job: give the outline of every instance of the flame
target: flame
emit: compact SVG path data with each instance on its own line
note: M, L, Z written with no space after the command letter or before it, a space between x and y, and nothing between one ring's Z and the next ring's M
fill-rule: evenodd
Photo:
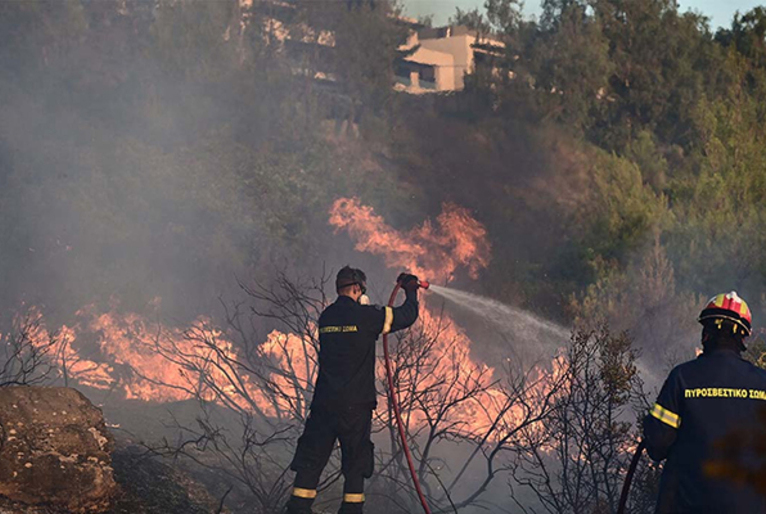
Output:
M53 332L47 328L40 307L32 306L25 311L16 315L13 323L23 335L19 334L20 340L27 340L31 345L31 349L37 352L42 366L52 365L52 371L60 377L64 383L74 380L83 385L99 389L108 389L113 382L112 375L113 370L108 364L96 362L83 356L82 349L75 345L76 337L76 330L65 325ZM4 336L0 334L0 341ZM10 345L10 340L5 342Z
M317 373L316 345L318 340L315 327L307 327L305 335L273 331L255 349L258 359L248 360L241 345L235 344L226 332L212 325L210 320L201 316L187 328L167 327L134 313L120 313L118 304L105 313L92 305L77 311L77 321L54 332L58 342L54 358L63 378L100 390L121 391L125 399L159 402L179 401L197 398L274 418L304 416ZM537 369L530 377L531 385L525 402L510 401L508 390L497 386L496 369L471 357L471 339L447 315L430 310L426 297L417 326L396 347L396 365L401 393L412 398L405 401L407 423L418 427L428 425L428 409L450 404L443 420L453 432L476 437L501 432L518 424L535 406L535 398L544 396L563 368L555 360L552 369ZM428 221L404 233L389 226L373 209L354 198L341 198L332 205L329 221L338 230L346 230L356 241L356 249L383 256L387 266L397 271L403 269L442 283L451 281L459 269L465 269L473 279L489 264L491 251L486 229L464 209L448 202L434 222ZM41 324L34 337L35 345L42 347L55 336ZM382 362L377 371L382 382L384 375ZM387 409L378 409L384 417Z
M115 311L97 315L89 311L83 311L88 317L87 330L100 335L99 345L105 358L129 370L130 376L120 382L126 398L158 402L178 401L198 398L208 401L215 401L235 408L260 412L263 416L277 417L296 408L294 401L306 387L313 374L312 364L299 356L307 354L305 340L293 334L283 334L275 330L259 348L264 356L276 362L271 370L263 371L264 381L258 384L248 371L242 355L221 329L213 327L207 318L200 317L188 329L168 328L148 324L145 319L135 314L118 315Z
M453 279L454 273L459 266L467 267L470 277L477 278L480 270L489 266L491 247L488 241L485 227L473 218L467 210L450 203L445 203L441 214L437 217L435 226L430 220L404 234L387 225L381 216L375 214L372 207L362 205L357 198L342 198L335 201L330 211L329 223L338 229L345 229L356 241L356 250L384 256L388 268L404 269L438 283L447 283Z
M121 390L125 399L158 402L182 401L196 398L217 402L241 409L256 410L267 416L277 417L280 411L291 407L286 399L297 394L297 383L289 384L284 373L266 372L269 382L281 387L281 394L269 394L256 384L247 373L242 373L242 359L234 344L217 328L213 328L208 319L200 317L190 327L183 329L162 326L134 313L118 314L116 305L108 312L100 313L92 304L77 312L78 322L70 327L65 325L51 333L42 322L31 325L29 330L30 342L39 350L45 349L60 377L66 384L71 380L84 386L102 390ZM308 365L290 362L303 343L300 337L273 331L262 346L264 354L277 362L276 369L286 369L288 365L307 381L312 375ZM36 307L29 311L42 320ZM231 380L236 373L240 380Z
M554 358L550 367L537 366L529 372L523 397L515 397L513 392L498 385L495 368L472 358L470 351L472 342L462 329L444 314L435 314L427 307L422 309L415 335L407 338L416 342L421 338L431 343L422 354L405 350L397 354L394 364L399 372L399 388L407 394L420 397L421 407L410 405L407 417L408 425L424 426L429 422L427 410L438 411L450 406L441 413L443 423L452 427L453 433L478 439L484 437L493 440L512 430L532 415L566 370L564 356ZM399 346L408 344L405 340L397 342ZM383 377L382 363L378 374Z
M77 338L75 330L65 325L60 328L59 334L61 339L59 351L56 357L59 373L63 375L66 383L70 378L85 386L100 389L109 389L114 382L113 376L114 368L109 364L102 362L98 362L82 357L73 345Z
M490 432L499 433L517 425L534 406L530 404L535 397L542 398L563 371L560 360L555 359L551 369L536 368L531 375L532 385L527 393L527 402L511 402L503 388L495 386L496 370L487 364L475 361L471 355L471 339L444 313L434 314L425 298L422 302L421 314L415 331L420 331L423 339L430 342L427 355L403 355L396 363L399 374L400 388L417 387L411 394L421 395L434 404L451 405L443 420L465 435L479 437ZM355 241L356 250L383 256L386 266L396 271L405 269L436 282L449 283L460 266L466 268L470 277L476 279L480 270L486 268L490 262L491 248L485 227L465 209L446 202L435 223L428 221L406 232L400 232L385 223L384 219L355 198L340 198L331 206L329 222L338 230L346 230ZM408 414L408 423L423 424L427 422L425 409L412 408Z

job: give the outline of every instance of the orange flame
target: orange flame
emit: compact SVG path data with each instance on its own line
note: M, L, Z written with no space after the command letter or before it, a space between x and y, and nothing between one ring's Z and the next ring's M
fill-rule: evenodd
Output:
M135 313L119 314L114 310L99 314L94 306L87 306L76 313L80 321L71 327L64 326L53 334L41 322L30 330L30 342L39 349L50 349L52 340L57 342L48 354L63 381L75 381L81 385L97 389L122 391L126 399L159 402L181 401L196 398L217 402L241 409L258 410L268 416L277 416L280 408L288 408L281 396L276 401L253 383L247 373L237 373L241 380L231 380L242 362L237 350L220 329L212 328L207 318L198 318L192 326L184 330L153 324ZM284 336L274 331L263 346L264 353L286 366L290 355L301 339L291 335ZM275 374L271 382L279 383L284 380ZM90 340L91 351L85 351L86 343L81 340ZM301 374L306 373L298 365L292 365ZM38 309L33 308L30 312L37 313Z
M387 225L382 217L375 214L372 207L362 205L357 198L342 198L334 202L331 209L329 223L339 229L345 229L356 241L356 249L384 256L388 268L404 269L438 283L446 283L452 280L455 270L460 266L467 267L471 278L477 278L479 270L489 265L491 249L484 226L473 218L467 210L450 203L443 204L443 212L437 217L436 225L428 221L406 233L402 233Z
M514 426L523 418L530 405L511 404L505 392L494 385L496 369L471 358L471 339L444 313L435 316L424 299L418 326L425 340L433 342L427 356L406 356L399 361L400 385L407 386L417 382L415 394L424 395L426 400L452 406L444 419L465 434L480 435ZM476 279L480 270L489 266L491 248L485 227L470 215L466 209L447 203L433 225L429 220L407 232L399 232L387 224L371 207L363 205L355 198L340 198L331 207L329 223L339 229L345 229L356 241L355 249L383 256L387 266L396 270L406 269L436 282L448 283L459 267L467 268L469 276ZM536 368L528 398L545 395L562 370L556 360L551 371ZM412 409L407 423L426 423L424 410ZM422 360L416 365L405 360Z
M299 335L272 331L257 350L270 365L256 371L243 361L242 350L208 320L201 317L187 329L162 327L136 314L118 314L115 308L105 313L90 305L77 313L79 322L59 329L59 348L56 355L60 369L66 369L66 377L89 387L122 391L125 398L161 402L199 398L277 418L304 414L317 371L314 328L309 327L308 334ZM476 435L512 426L522 419L528 406L509 405L507 392L495 386L495 368L472 359L470 338L444 314L435 315L424 300L419 323L409 338L413 345L401 344L397 370L404 393L408 384L417 389L421 405L410 404L406 421L422 427L427 421L426 405L440 403L452 405L444 420L463 434ZM448 283L462 266L473 279L489 264L491 249L484 226L472 217L468 211L452 204L446 204L434 223L427 221L405 233L395 230L369 207L352 198L341 198L332 205L329 222L339 230L344 229L355 239L357 250L382 255L387 265L399 271L403 268L435 281ZM530 395L545 394L549 383L562 371L554 363L553 371L538 370L539 381ZM428 351L417 358L417 330ZM51 337L43 326L35 344L42 344ZM383 378L382 365L377 372Z

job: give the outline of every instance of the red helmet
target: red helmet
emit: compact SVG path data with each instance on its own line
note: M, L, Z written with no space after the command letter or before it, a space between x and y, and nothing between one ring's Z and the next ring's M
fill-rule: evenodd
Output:
M728 320L743 328L746 336L750 335L752 331L752 317L751 312L746 302L738 296L736 292L734 291L724 294L720 294L710 299L706 306L702 311L698 319L700 323L708 319L717 319Z

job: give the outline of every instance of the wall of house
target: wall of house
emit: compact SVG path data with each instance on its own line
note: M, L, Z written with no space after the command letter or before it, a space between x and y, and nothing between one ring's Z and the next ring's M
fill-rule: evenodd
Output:
M445 83L450 80L454 85L451 89L456 90L464 88L463 76L473 68L473 51L471 47L476 38L471 35L459 35L436 39L420 39L421 48L449 54L453 56L452 70L451 74L439 67L439 72L444 74L445 78Z
M453 55L445 52L435 51L425 47L422 45L411 55L406 57L405 61L435 68L434 69L436 91L450 91L456 89L455 59Z

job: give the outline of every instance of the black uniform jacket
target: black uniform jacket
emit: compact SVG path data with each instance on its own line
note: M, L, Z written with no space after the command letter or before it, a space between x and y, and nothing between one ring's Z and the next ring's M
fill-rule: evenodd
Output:
M740 486L731 481L712 477L705 470L706 463L719 456L716 447L727 436L758 430L760 421L759 411L766 407L766 372L744 360L734 350L718 349L678 366L670 373L650 414L644 421L644 437L649 455L657 461L667 458L661 479L659 497L656 512L663 514L703 513L707 514L744 513L755 514L766 513L766 499L747 486ZM758 459L754 453L747 458Z
M339 296L337 300L323 311L319 319L319 371L313 398L312 407L334 408L356 406L365 406L374 407L376 403L375 370L376 354L376 342L379 335L407 328L415 322L418 316L418 303L416 290L408 293L405 302L398 308L363 305L346 296Z

